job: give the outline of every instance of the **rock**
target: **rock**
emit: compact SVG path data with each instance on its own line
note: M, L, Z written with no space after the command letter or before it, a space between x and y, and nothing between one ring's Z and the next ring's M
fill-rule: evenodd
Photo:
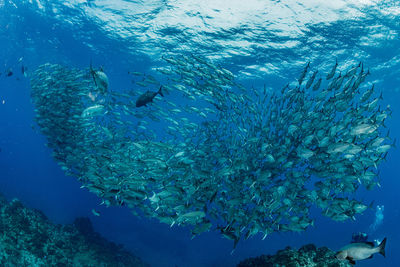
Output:
M114 266L118 267L131 266L140 267L149 265L143 262L140 258L125 250L120 246L106 240L93 230L92 224L88 218L77 218L72 225L56 225L50 222L44 214L38 210L25 208L20 201L16 200L8 202L0 195L0 266Z
M298 250L287 247L283 250L279 250L275 255L263 255L253 258L249 258L242 261L236 267L305 267L303 266L312 267L350 267L351 265L346 261L340 261L335 258L335 252L325 247L318 248L313 244L310 244L303 246Z

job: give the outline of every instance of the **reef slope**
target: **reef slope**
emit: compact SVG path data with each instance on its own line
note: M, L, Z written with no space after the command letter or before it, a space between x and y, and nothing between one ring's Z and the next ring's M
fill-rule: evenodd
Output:
M20 201L15 199L9 202L6 201L4 197L0 195L0 266L109 266L149 266L140 259L124 249L120 246L106 240L93 230L90 220L87 218L77 218L73 224L65 225L56 225L49 221L41 211L26 208Z
M346 262L348 261L341 261L337 260L334 256L335 252L331 250L326 247L322 247L318 248L313 244L309 244L302 247L298 250L293 249L288 247L283 250L279 250L275 255L262 255L257 257L245 259L236 266L239 267L269 267L267 266L276 267L280 266L291 267L305 267L303 266L312 267L343 267L352 266Z

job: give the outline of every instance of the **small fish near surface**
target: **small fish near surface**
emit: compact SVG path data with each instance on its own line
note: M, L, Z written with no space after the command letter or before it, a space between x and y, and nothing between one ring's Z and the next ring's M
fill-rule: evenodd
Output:
M338 64L337 60L336 58L336 62L335 64L332 68L330 72L330 73L327 74L326 79L327 80L331 79L335 74Z
M308 62L306 66L298 79L299 85L301 85L307 73L310 66L310 62ZM314 77L315 79L315 76Z
M359 260L368 259L372 258L374 253L379 253L385 256L385 252L386 238L384 238L382 242L378 245L380 246L375 247L373 242L366 242L352 243L344 247L336 254L336 258L340 260L348 260L350 264L354 265L356 263L355 261Z
M157 94L161 94L159 95L164 96L161 90L162 88L162 86L161 85L159 89L157 92L153 92L149 91L146 92L140 96L139 97L136 102L136 107L146 106L148 103L152 102L154 98L155 98Z

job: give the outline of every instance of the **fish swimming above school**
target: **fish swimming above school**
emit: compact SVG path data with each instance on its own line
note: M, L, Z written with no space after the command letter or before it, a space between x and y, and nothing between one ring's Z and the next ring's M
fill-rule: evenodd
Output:
M327 75L307 63L296 80L280 89L269 91L252 87L248 88L237 82L233 73L210 60L196 55L182 56L164 56L166 67L155 77L151 76L141 85L135 83L133 89L119 91L111 87L100 91L105 96L94 101L88 96L100 86L92 69L80 69L47 63L38 67L31 75L32 99L36 113L35 120L53 152L53 156L66 174L76 177L82 185L102 199L104 205L125 205L136 214L138 208L144 216L156 219L171 226L189 226L194 237L206 231L218 231L236 245L239 241L259 234L263 239L274 232L300 232L318 223L309 211L316 206L323 215L337 221L354 220L370 206L359 199L356 192L362 188L371 190L379 185L379 167L394 144L384 123L390 118L391 108L382 106L380 94L374 86L364 86L363 82L369 75L361 63L343 70L337 61ZM163 96L161 89L168 88L169 93L156 100L157 95Z

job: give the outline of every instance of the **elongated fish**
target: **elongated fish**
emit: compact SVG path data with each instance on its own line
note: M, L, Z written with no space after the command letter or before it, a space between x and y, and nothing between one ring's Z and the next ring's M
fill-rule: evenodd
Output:
M310 66L310 62L308 62L306 66L298 79L299 85L301 85L305 77Z
M311 77L308 81L306 85L307 90L309 87L310 89L310 87L314 81L316 76L318 72L318 70L314 71L314 72Z
M336 58L336 62L335 64L332 68L329 74L327 74L326 79L327 80L331 79L335 74L337 66L338 66L337 60Z

